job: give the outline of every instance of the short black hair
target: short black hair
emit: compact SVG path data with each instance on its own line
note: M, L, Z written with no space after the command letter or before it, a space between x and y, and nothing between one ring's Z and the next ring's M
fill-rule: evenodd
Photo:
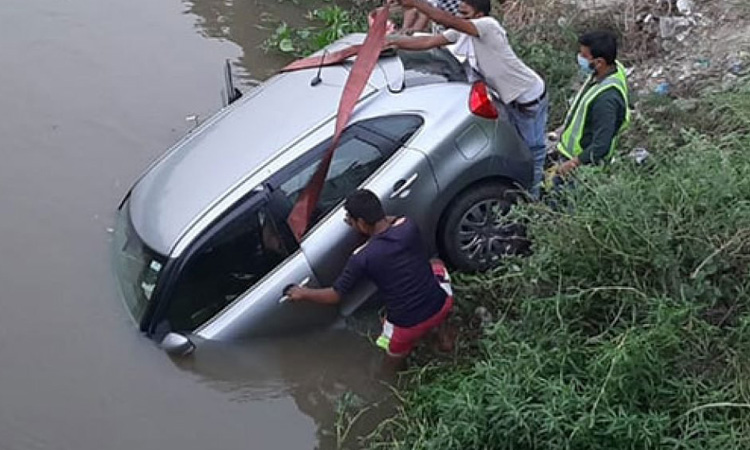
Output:
M463 0L466 4L470 6L478 12L482 12L485 16L489 16L491 11L491 5L490 0Z
M610 65L614 64L617 57L617 39L613 32L601 30L587 33L584 34L579 37L579 44L589 48L592 56L595 58L602 58Z
M352 219L363 219L368 225L372 225L385 218L385 212L379 199L372 191L364 189L360 189L347 196L344 207Z

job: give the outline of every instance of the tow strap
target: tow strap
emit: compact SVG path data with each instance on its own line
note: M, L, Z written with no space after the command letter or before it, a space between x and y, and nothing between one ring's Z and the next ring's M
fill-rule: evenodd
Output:
M330 146L324 155L313 176L297 200L287 220L290 227L296 239L300 241L309 224L311 216L319 199L331 162L335 150L338 144L342 133L350 118L354 108L378 60L385 43L386 25L390 9L386 6L381 8L376 14L367 34L363 44L349 47L331 54L326 58L325 54L319 57L307 58L296 61L285 67L282 71L296 70L333 64L352 56L357 55L344 87L337 114L334 135Z
M353 45L332 53L328 54L325 53L321 56L310 57L299 59L289 64L280 70L280 72L286 72L337 64L348 58L358 54L363 45Z

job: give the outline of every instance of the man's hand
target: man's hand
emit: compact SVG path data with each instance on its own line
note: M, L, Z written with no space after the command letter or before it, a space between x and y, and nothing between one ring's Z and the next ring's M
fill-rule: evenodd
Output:
M300 301L305 299L305 288L298 286L294 285L289 287L285 292L285 294L290 301Z
M295 285L290 285L285 289L283 293L289 301L297 302L298 301L309 301L322 304L334 304L339 303L341 299L338 293L333 288L325 288L319 289L303 287Z
M392 39L388 41L385 47L386 49L391 48L405 50L425 50L442 46L450 43L443 35L439 34L437 35L430 35L414 37L404 37Z
M559 165L557 169L557 173L561 176L566 176L569 174L580 165L580 160L576 157L565 162Z

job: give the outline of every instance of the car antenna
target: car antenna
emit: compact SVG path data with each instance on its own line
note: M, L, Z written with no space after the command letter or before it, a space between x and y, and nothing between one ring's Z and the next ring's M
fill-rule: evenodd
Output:
M327 53L327 48L323 53L316 75L311 81L310 84L312 86L316 86L322 82L322 78L320 77L322 68L324 64L325 57Z

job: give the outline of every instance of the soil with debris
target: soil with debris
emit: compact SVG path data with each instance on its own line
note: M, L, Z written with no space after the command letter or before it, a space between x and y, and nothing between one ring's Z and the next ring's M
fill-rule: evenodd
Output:
M578 0L578 6L598 10L600 14L615 14L619 16L625 43L623 57L631 70L629 78L634 92L638 95L654 93L679 97L691 97L701 94L707 89L726 89L732 87L739 78L750 73L750 1L746 0Z

